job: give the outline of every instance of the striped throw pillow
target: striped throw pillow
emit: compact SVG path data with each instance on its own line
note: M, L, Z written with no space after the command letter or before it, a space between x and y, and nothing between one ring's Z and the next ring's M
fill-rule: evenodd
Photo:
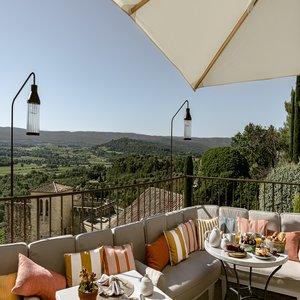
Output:
M133 254L132 247L130 244L125 244L121 246L104 246L104 253L103 258L104 262L105 272L108 275L113 275L125 272L132 270L136 270L136 268Z
M188 255L189 254L197 250L198 250L198 245L196 233L196 230L194 222L191 220L188 221L188 222L181 224L178 227L181 231L184 237L188 251Z
M197 219L197 230L198 234L199 250L204 250L205 248L204 249L205 232L208 231L212 230L215 227L219 228L219 218L217 217L210 219Z
M170 231L164 231L164 234L168 243L169 252L171 265L175 265L177 264L188 257L188 251L186 245L185 240L181 231L178 227Z
M244 233L249 232L256 233L264 235L267 235L267 228L268 220L249 220L245 218L241 217L237 217L236 220L237 220L238 230L240 233Z
M64 254L66 275L67 283L68 287L71 287L80 283L80 272L84 266L88 272L93 272L96 274L96 278L100 278L103 272L102 262L103 252L103 247L99 248L95 249L78 253L68 253Z

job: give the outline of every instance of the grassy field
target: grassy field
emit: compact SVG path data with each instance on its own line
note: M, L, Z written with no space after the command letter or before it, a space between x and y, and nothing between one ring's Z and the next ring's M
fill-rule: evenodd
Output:
M35 164L24 164L22 167L21 164L16 164L18 165L14 165L14 174L20 174L22 175L27 174L34 170L39 171L39 170L43 170L43 167ZM5 167L0 167L0 176L9 175L10 173L10 166L3 166Z

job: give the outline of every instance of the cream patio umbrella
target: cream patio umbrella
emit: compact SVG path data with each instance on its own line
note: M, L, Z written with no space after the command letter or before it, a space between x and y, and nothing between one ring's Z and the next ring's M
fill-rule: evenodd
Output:
M194 90L202 87L246 81L258 80L297 75L300 73L300 0L112 0L128 14L153 42L178 69Z

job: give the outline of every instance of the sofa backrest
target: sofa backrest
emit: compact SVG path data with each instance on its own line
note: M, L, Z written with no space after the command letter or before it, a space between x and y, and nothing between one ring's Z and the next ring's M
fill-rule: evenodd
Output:
M237 216L241 217L249 219L249 214L247 209L243 208L231 207L225 206L221 206L219 209L219 216L223 216L224 217L236 219Z
M46 269L54 271L63 275L65 275L65 271L64 256L65 253L75 253L75 238L71 235L66 235L64 236L54 237L33 242L28 245L28 254L29 258L38 264L46 268Z
M296 231L300 231L300 213L283 213L280 215L281 223L281 231L289 232Z
M153 216L149 217L144 220L144 224L145 240L147 244L152 243L156 241L165 230L167 230L167 224L166 215L164 214L160 214Z
M113 245L113 234L111 229L105 229L103 230L99 230L91 232L79 234L75 236L75 244L76 252L80 252L95 249L103 245Z
M0 275L5 275L17 272L18 270L18 257L19 253L24 254L22 255L28 256L28 248L26 243L22 242L17 242L19 243L16 243L0 245L0 252L1 262L0 271Z
M281 226L280 225L280 215L276 212L261 211L255 210L250 210L249 213L249 220L268 220L267 227L266 225L267 230L276 231L280 231Z
M215 205L198 205L196 206L197 212L197 219L211 219L217 217L218 217L219 213L219 206Z
M178 226L179 224L183 223L183 214L181 210L179 211L175 211L166 213L166 220L167 230L171 230Z
M113 233L113 244L118 246L121 245L131 243L133 244L133 250L134 258L142 262L146 261L145 260L145 245L144 230L144 226L143 221L139 221L137 222L131 223L119 226L112 229Z

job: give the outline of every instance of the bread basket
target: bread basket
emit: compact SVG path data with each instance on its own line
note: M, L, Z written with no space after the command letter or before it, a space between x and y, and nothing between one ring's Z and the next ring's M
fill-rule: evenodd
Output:
M273 252L273 249L276 249L277 252L282 253L284 252L285 248L285 240L284 242L282 241L271 241L270 239L266 239L265 242L267 247L269 247L271 252Z

